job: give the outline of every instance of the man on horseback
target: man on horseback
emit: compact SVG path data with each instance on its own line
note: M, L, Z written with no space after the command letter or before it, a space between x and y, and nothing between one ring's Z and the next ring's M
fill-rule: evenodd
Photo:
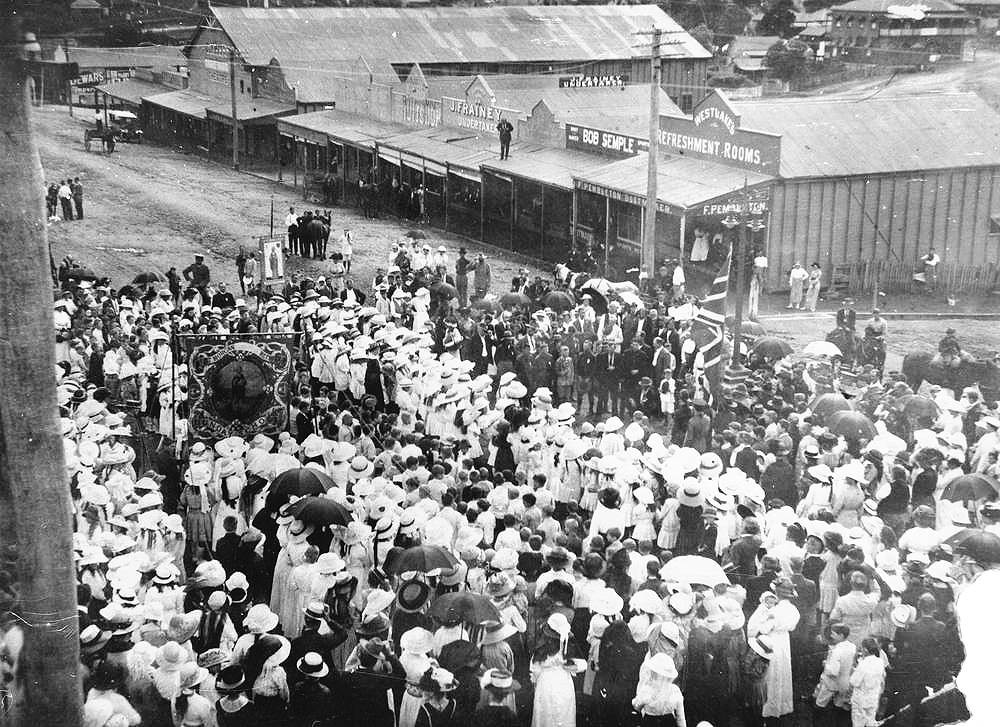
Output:
M856 312L853 307L854 300L850 298L845 298L841 307L836 314L836 322L838 328L842 328L849 331L853 334L856 329Z
M874 339L884 344L886 329L886 320L881 318L879 309L873 309L871 317L865 327L865 338L870 339Z
M972 359L970 355L962 350L957 338L955 328L948 328L945 335L940 341L938 345L938 354L931 363L940 363L947 367L957 367L963 361L971 361Z

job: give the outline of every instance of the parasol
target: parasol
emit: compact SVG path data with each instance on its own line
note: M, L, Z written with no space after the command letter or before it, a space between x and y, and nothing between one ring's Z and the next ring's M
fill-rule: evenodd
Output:
M317 525L337 525L346 526L351 520L350 514L343 505L325 497L317 496L308 496L297 501L288 508L288 513L300 521Z
M454 556L442 547L433 545L418 545L407 549L385 564L387 573L401 573L413 571L425 573L436 569L451 570L458 562Z
M521 293L513 292L507 292L500 297L500 304L505 307L511 307L520 306L524 308L530 307L531 301L529 297Z
M311 467L300 467L296 469L290 469L275 477L271 485L270 492L275 495L294 496L320 495L335 486L333 480L323 472Z
M670 559L660 570L660 576L665 581L674 581L693 585L697 584L712 587L730 582L723 569L716 561L701 556L685 555Z
M430 285L429 291L443 298L457 298L458 294L455 287L443 281L439 281Z
M580 297L588 294L591 298L591 304L597 315L606 315L608 306L607 296L591 285L594 281L592 280L587 282L584 286L579 289L578 293Z
M803 349L803 353L809 356L833 358L836 357L843 357L843 354L839 347L832 343L827 341L813 341Z
M635 307L637 309L645 309L645 304L638 294L626 290L617 294L619 298L624 304Z
M995 498L1000 492L1000 485L995 478L981 473L970 473L958 477L950 482L945 488L942 494L942 499L958 502L962 502L970 500L979 500L985 498Z
M133 280L134 284L148 284L160 282L164 280L163 276L156 272L150 271L138 274Z
M766 330L761 323L754 321L743 321L740 327L741 335L745 338L759 338L766 335Z
M935 420L940 416L941 410L937 403L928 397L915 394L907 394L897 399L897 405L900 411L907 417L912 420L918 420L924 418L928 418Z
M450 622L456 614L469 624L476 625L491 621L498 622L502 620L498 610L485 595L468 592L455 592L444 594L436 598L430 608L429 615L441 622Z
M849 410L840 410L832 413L825 419L825 423L830 432L846 439L863 439L870 440L876 436L877 430L869 418L860 412Z
M830 393L819 395L810 405L810 410L817 416L827 417L835 412L842 411L852 410L853 408L846 398L838 394Z
M969 528L961 530L944 541L953 547L955 552L969 557L981 563L1000 563L1000 537L993 533L982 530Z
M497 309L497 301L491 297L487 297L485 298L479 298L471 302L471 306L473 309L490 312L495 312Z
M766 357L773 360L779 359L791 353L793 349L787 341L773 336L768 336L757 339L754 344L752 349L752 353L759 357Z
M546 307L551 308L555 311L560 312L571 309L577 304L574 298L570 293L560 290L549 292L543 299L542 304Z

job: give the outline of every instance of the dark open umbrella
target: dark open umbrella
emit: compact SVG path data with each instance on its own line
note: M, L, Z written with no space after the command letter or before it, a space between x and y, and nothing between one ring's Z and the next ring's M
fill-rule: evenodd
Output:
M546 307L551 308L555 311L560 312L571 309L577 304L574 298L570 293L560 290L549 292L543 299L542 304Z
M831 433L850 439L872 439L878 433L873 424L865 415L860 412L848 410L842 410L831 413L825 420L827 426Z
M846 398L838 394L828 393L819 396L811 403L809 407L813 414L818 416L827 417L836 412L841 411L852 410L853 408Z
M133 280L133 283L138 284L149 284L163 281L164 280L163 276L156 272L149 271L138 274Z
M456 592L441 595L435 599L429 611L429 615L441 622L449 622L457 616L469 624L476 625L490 621L502 621L498 610L488 598L481 594L466 592Z
M982 530L969 528L961 530L944 541L953 547L956 552L969 557L981 563L1000 563L1000 537L992 533Z
M773 336L766 336L755 341L751 352L759 357L766 357L773 360L782 358L792 352L792 347L787 341Z
M988 498L995 498L1000 492L1000 484L993 477L980 473L970 473L956 478L949 483L942 494L942 499L958 502Z
M581 299L585 295L591 296L591 304L597 315L604 315L607 313L608 303L606 296L597 289L591 285L591 280L579 289L578 294Z
M529 307L531 302L529 297L521 293L513 292L507 292L500 297L500 304L505 307L521 306L525 308Z
M754 321L741 321L740 331L744 338L759 338L765 335L766 331L761 323Z
M901 412L911 420L915 420L925 418L937 419L941 412L938 404L928 397L915 394L908 394L901 397L897 400L897 406Z
M427 239L427 235L423 231L419 230L410 230L405 233L405 237L416 240Z
M301 499L289 506L288 514L303 522L319 525L337 525L346 526L351 520L350 514L343 505L325 497L319 496L308 496Z
M405 550L396 558L386 564L386 572L393 573L401 573L413 571L425 573L432 570L439 569L451 570L458 563L457 559L450 553L440 546L428 545L418 545Z
M326 474L312 467L301 467L286 471L279 475L273 480L270 492L276 495L295 496L320 495L335 486L333 480Z
M443 281L433 283L429 288L430 292L444 298L457 298L457 291L455 287Z
M66 273L66 279L84 281L95 281L98 279L98 275L91 269L82 267L75 267L69 269Z

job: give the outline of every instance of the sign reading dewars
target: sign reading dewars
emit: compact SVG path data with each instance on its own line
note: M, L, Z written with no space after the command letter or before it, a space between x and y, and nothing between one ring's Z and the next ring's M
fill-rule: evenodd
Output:
M665 152L708 159L721 163L767 174L778 175L780 156L780 135L745 130L740 127L740 118L723 98L713 93L696 108L692 118L661 116L659 141Z
M631 136L589 128L567 123L565 130L567 148L600 154L617 158L625 158L635 156L641 152L648 151L648 144L646 140Z
M468 129L480 132L497 135L497 127L501 118L505 117L513 123L515 116L519 113L513 110L482 103L447 97L442 97L442 125Z

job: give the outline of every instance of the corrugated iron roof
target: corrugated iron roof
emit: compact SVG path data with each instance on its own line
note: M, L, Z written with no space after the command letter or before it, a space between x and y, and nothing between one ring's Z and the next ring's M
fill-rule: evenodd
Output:
M389 122L385 122L337 110L325 110L279 118L277 122L278 131L293 134L297 128L328 135L356 145L373 149L376 143L397 134L403 133L409 130L407 127Z
M378 58L394 63L506 63L586 61L639 58L646 53L634 32L656 26L668 32L662 55L683 58L707 58L711 55L656 5L573 6L519 6L478 8L448 7L409 9L370 7L342 8L271 8L211 7L215 18L234 43L245 61L252 65L265 65L274 57L285 67L313 65L321 61Z
M290 114L296 111L294 107L261 97L252 99L238 98L236 106L237 118L241 121L246 121L284 114ZM227 120L232 118L231 102L220 104L216 103L206 109L211 114L223 117Z
M927 14L964 14L963 10L957 6L945 0L852 0L852 2L832 7L830 11L864 12L876 14L888 14L891 7L902 7L918 9Z
M735 106L741 115L743 128L781 134L781 177L839 176L990 165L1000 165L1000 116L975 93L943 93L917 96L880 96L857 99L840 97L736 101Z
M505 160L501 161L495 158L482 166L495 171L505 173L569 190L574 188L574 177L595 172L611 164L607 158L585 153L539 146L535 144L516 143L512 145L511 155Z
M143 97L144 101L187 115L202 119L207 117L206 108L218 103L218 99L201 95L189 90L177 90Z
M71 46L65 50L67 61L77 63L81 69L126 68L152 68L156 70L168 70L179 66L186 67L189 61L179 46L147 46L112 48L88 47Z
M95 88L110 97L134 104L140 104L143 98L176 90L169 87L151 82L134 79L128 79L121 81L99 85Z
M497 158L499 151L499 142L495 137L476 134L470 130L445 127L436 127L394 135L380 142L380 148L399 150L432 161L478 171L481 164Z
M751 187L768 182L773 178L767 175L743 170L728 166L686 157L675 156L659 159L657 197L660 202L675 208L686 209L720 198L743 188L745 184ZM647 155L642 155L611 164L595 171L573 175L576 179L604 189L618 190L636 197L645 198L647 185Z

